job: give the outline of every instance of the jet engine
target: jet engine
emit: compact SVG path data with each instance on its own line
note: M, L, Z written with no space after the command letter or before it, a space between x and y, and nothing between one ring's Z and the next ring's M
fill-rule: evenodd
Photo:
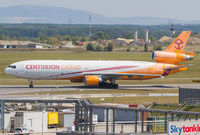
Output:
M84 81L85 85L89 85L91 86L94 85L92 86L97 86L102 82L102 78L98 76L91 76L87 75L86 77L85 75Z
M157 61L158 62L162 63L177 64L180 62L185 62L185 61L193 59L194 55L194 53L192 52L180 52L182 53L177 52L173 52L159 51L154 51L152 54L152 59Z

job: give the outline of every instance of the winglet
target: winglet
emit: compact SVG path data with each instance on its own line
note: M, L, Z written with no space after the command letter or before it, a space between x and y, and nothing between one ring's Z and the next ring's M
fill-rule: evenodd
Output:
M170 45L166 50L168 52L183 52L183 51L185 47L189 37L191 33L191 31L183 31Z

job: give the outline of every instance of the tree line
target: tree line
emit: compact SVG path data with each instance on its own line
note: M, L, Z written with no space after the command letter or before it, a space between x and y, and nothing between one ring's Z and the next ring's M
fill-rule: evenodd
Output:
M92 33L91 37L87 36L89 35L89 26L87 25L80 25L52 24L0 24L0 40L28 40L55 45L56 44L61 44L60 40L61 41L72 41L74 45L77 41L91 41L110 40L118 38L118 37L130 39L134 38L134 33L136 29L138 32L138 37L142 39L146 38L145 37L145 30L148 29L149 31L149 38L153 41L163 36L170 35L169 31L170 27L169 25L151 25L147 26L137 25L92 25ZM192 30L194 34L200 32L200 25L175 25L176 32L179 33L183 30Z
M73 37L76 36L87 37L89 32L89 26L87 25L80 25L52 24L0 24L0 39L7 38L37 38L43 34L47 36L53 36L60 35L62 36L69 35ZM145 36L145 32L144 32L147 28L149 31L149 35L155 37L156 39L161 37L164 35L169 35L169 32L170 26L166 25L152 25L148 26L138 25L92 25L92 39L97 40L98 38L103 39L111 39L119 37L129 38L133 38L134 36L134 31L137 30L138 32L138 36L142 38L146 37ZM179 33L183 30L191 30L194 32L200 32L200 25L175 25L175 30Z

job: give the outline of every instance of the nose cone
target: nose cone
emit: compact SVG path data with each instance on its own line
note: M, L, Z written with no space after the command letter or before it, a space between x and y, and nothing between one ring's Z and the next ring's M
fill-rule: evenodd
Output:
M13 75L13 70L11 68L7 68L3 71L8 75Z
M4 73L7 74L9 73L9 69L7 68L5 68Z

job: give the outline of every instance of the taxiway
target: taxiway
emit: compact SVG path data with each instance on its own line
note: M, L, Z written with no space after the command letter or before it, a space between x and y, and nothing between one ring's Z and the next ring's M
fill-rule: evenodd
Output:
M20 85L22 86L0 86L0 95L15 94L29 93L38 92L56 91L70 91L74 90L78 91L85 90L107 90L104 88L91 87L71 85L69 86L58 86L52 85L54 86L35 85L35 87L33 88L29 88L29 87L25 85ZM114 90L137 90L141 89L141 90L162 89L164 90L169 89L178 89L179 87L184 88L199 88L200 86L200 84L162 84L158 85L119 85L119 88Z

